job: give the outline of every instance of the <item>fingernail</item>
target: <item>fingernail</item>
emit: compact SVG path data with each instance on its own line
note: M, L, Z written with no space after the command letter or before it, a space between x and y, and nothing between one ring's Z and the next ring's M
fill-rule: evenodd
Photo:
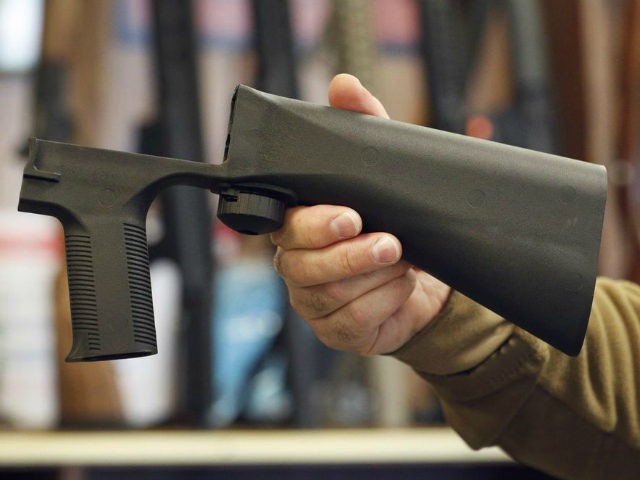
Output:
M398 244L388 236L385 236L380 239L373 245L372 254L375 261L380 264L389 264L394 263L399 260L401 252Z
M358 234L360 229L360 223L356 213L349 211L347 211L342 213L332 220L330 226L331 229L337 238L345 239L350 238Z

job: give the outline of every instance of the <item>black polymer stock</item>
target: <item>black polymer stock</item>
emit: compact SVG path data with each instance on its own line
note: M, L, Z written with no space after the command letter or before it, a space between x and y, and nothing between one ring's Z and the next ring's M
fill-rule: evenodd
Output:
M176 184L207 188L220 195L218 217L230 227L246 234L262 234L279 229L286 208L296 205L333 204L350 206L362 215L365 231L390 231L402 241L404 258L562 351L575 356L581 349L592 304L607 187L606 171L603 167L547 154L262 93L241 85L234 95L224 162L218 165L105 150L33 139L21 191L19 210L59 217L65 230L74 341L68 361L126 358L156 353L156 346L144 217L151 202L163 188Z

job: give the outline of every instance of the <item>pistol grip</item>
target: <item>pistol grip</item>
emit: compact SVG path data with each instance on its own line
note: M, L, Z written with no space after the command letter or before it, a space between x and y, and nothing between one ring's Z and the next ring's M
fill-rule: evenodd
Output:
M138 357L157 353L154 319L150 280L148 251L144 221L122 221L120 217L106 216L92 217L90 223L65 225L65 240L72 319L73 345L66 361L86 361Z

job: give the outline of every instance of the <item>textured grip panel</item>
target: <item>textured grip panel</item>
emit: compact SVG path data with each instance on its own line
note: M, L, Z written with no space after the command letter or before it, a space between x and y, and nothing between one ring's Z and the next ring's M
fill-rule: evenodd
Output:
M141 227L129 224L124 224L124 230L128 275L131 300L131 311L133 323L134 337L136 342L144 343L155 349L156 345L156 339L152 298L150 279L148 250L145 230Z
M82 224L70 224L65 227L73 333L73 345L66 361L90 361L137 357L157 353L148 252L144 223L123 222L118 218L107 215L90 217Z
M65 235L65 246L67 254L67 264L72 320L72 326L74 333L74 339L85 338L86 348L91 352L96 352L100 350L100 336L97 311L95 282L93 269L91 240L88 235Z

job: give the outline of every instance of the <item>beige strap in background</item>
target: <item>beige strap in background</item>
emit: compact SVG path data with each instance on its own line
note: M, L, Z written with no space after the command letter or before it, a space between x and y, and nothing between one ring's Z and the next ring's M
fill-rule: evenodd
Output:
M368 0L334 0L332 4L333 8L331 45L335 47L337 56L337 73L348 73L356 76L367 89L376 95L377 43L375 31L373 3ZM407 366L390 357L377 356L358 360L367 371L367 383L372 392L373 412L373 422L379 427L397 427L409 425L411 421L411 410L409 404L409 380L415 375Z

